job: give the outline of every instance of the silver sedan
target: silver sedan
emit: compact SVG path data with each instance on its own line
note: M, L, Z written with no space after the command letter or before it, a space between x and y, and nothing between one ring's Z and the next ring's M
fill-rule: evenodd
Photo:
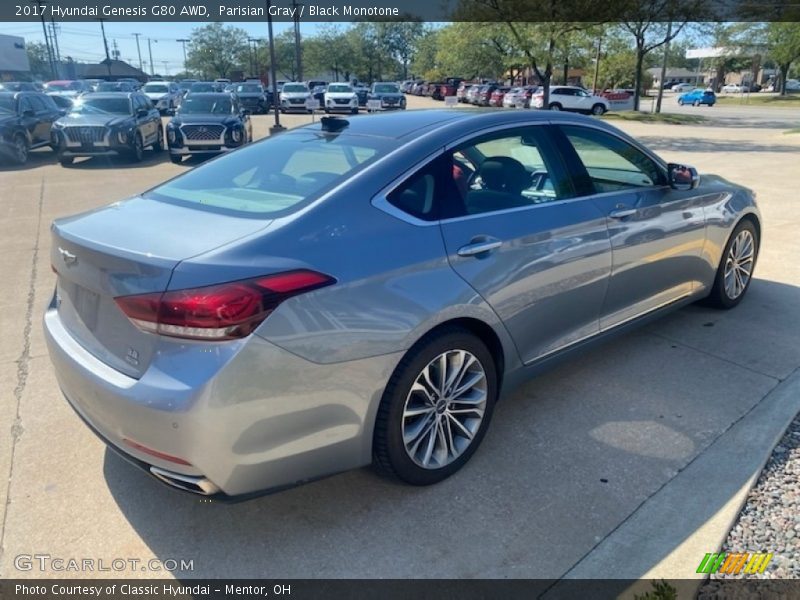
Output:
M43 319L48 347L63 394L81 418L116 451L170 486L218 498L239 498L280 489L370 463L410 484L436 483L461 469L482 442L498 399L548 365L593 342L700 299L724 310L738 305L750 285L760 243L761 220L751 191L713 175L700 176L690 166L668 163L617 129L594 118L540 111L447 111L407 111L350 118L333 118L266 139L209 162L136 197L52 223L52 263L57 274L56 291Z

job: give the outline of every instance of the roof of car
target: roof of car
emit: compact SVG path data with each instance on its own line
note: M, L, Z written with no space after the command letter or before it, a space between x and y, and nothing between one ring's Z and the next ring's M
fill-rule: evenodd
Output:
M532 121L546 121L554 116L550 111L505 111L465 109L446 109L414 110L379 113L347 118L349 124L345 131L349 134L366 135L399 139L412 135L417 136L423 133L439 129L453 128L454 132L462 129L466 124L486 126L512 124L516 121L528 123ZM558 113L559 119L580 122L590 119L594 123L603 123L595 119L576 114L566 113ZM320 122L303 127L299 130L320 130L322 126Z

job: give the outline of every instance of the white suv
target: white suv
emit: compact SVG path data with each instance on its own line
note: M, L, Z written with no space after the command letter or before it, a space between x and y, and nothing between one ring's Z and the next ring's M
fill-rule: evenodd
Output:
M140 91L146 95L151 101L156 109L162 114L166 113L171 114L179 107L183 98L182 92L177 84L173 82L163 81L150 81L142 87Z
M551 86L549 93L549 104L547 108L551 110L560 110L589 113L596 115L601 115L609 110L609 102L603 97L594 95L586 90L576 86ZM534 108L543 108L543 93L540 91L532 97L531 101Z
M330 83L324 95L324 109L326 113L345 111L354 114L358 114L358 98L352 86L346 83Z

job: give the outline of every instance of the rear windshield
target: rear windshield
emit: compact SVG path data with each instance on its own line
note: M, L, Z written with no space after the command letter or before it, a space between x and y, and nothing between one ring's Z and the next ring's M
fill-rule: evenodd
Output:
M392 147L391 140L355 135L324 135L318 132L296 132L268 138L200 166L144 194L146 198L187 204L194 207L238 213L250 213L265 218L275 218L293 213L333 187L343 182L370 163L387 153Z

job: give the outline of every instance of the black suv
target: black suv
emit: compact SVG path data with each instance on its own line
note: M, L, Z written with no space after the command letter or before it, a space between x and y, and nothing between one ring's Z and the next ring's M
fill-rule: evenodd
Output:
M78 99L68 113L53 124L53 132L58 144L59 160L62 165L71 165L75 157L92 156L125 155L138 162L144 158L144 150L148 145L158 152L163 151L163 128L159 112L147 96L141 93L108 92L85 94Z
M212 155L230 151L252 141L252 126L249 110L242 107L236 95L227 93L205 93L189 92L174 117L167 126L167 138L170 156L173 163L180 164L184 156L193 155Z
M51 131L51 126L62 114L51 98L43 93L33 92L0 92L0 153L18 164L26 163L31 149L47 146L52 146Z
M254 113L268 113L270 105L268 96L260 82L245 82L236 84L233 91L237 96L242 106Z

